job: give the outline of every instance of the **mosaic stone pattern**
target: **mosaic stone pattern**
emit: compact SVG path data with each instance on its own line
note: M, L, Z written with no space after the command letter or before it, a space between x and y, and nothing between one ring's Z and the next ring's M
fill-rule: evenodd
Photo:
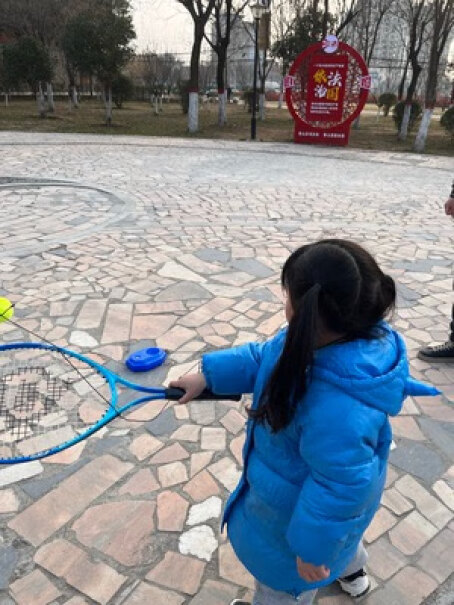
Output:
M16 304L16 321L53 342L90 354L121 374L125 355L144 346L158 345L170 351L166 365L143 377L147 384L160 384L196 368L201 352L272 336L284 323L278 271L289 252L303 243L323 237L349 237L365 245L398 283L399 303L393 323L406 337L413 375L439 386L443 396L407 399L402 415L393 420L395 444L382 506L365 536L374 588L361 602L370 605L418 605L447 581L454 568L454 406L454 365L432 366L415 359L419 346L446 340L452 299L453 223L441 211L452 177L452 159L444 158L266 144L72 135L0 134L0 206L2 210L0 253L0 295L8 295ZM239 478L244 437L245 402L197 402L164 410L161 402L147 405L116 421L84 443L43 461L0 469L0 604L117 605L226 605L235 597L251 596L253 581L218 528L223 504ZM342 605L351 601L332 585L318 593L318 605ZM2 323L0 337L3 342L27 338L23 330Z

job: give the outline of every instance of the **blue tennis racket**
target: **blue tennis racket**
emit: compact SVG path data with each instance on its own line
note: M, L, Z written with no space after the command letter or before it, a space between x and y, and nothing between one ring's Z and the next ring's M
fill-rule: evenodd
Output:
M0 345L0 464L12 464L40 459L66 449L85 439L132 408L153 400L178 400L184 393L181 389L150 387L134 383L121 377L84 355L49 343L29 342L16 342ZM197 399L222 399L239 400L241 395L221 395L205 390Z

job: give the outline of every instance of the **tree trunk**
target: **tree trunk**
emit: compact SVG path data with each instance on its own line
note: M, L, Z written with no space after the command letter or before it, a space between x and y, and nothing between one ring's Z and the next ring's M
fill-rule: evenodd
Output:
M433 28L433 36L430 49L425 96L425 108L414 145L414 150L420 152L424 151L431 120L436 101L438 78L438 74L441 57L450 31L452 27L452 11L454 2L450 0L443 7L442 3L435 3L435 14Z
M47 82L47 107L49 112L53 113L55 110L54 98L53 93L53 87L51 82Z
M78 108L79 104L78 103L77 89L74 83L70 83L70 84L68 92L69 108L71 112L73 108Z
M408 70L409 63L409 59L407 59L399 86L398 91L398 101L401 101L403 97L404 88Z
M68 79L69 81L68 92L70 111L74 108L78 108L79 105L78 100L77 90L75 80L75 75L73 70L68 64L66 68L67 70Z
M264 122L265 116L265 93L261 92L260 91L259 100L259 119Z
M414 150L421 153L424 151L425 147L426 140L433 112L433 107L429 107L424 110L423 115L417 135L415 141L414 146Z
M328 28L329 8L329 0L324 0L324 10L323 14L322 31L322 39L324 39L328 33Z
M282 69L282 74L280 90L278 105L278 109L282 109L283 105L283 100L285 95L284 84L284 80L286 73L286 68L283 62Z
M317 15L318 9L318 0L312 0L311 15L312 27L311 36L312 42L317 42L316 37L317 39L316 32Z
M227 102L227 91L218 90L218 97L219 101L218 106L218 126L223 127L227 122L227 116L226 112Z
M226 54L224 47L219 47L217 51L217 69L216 73L218 92L218 98L219 102L218 109L218 124L221 128L226 124L227 120L226 111L226 99L225 76Z
M191 133L196 133L198 130L198 105L199 97L198 92L189 92L189 97L188 120L188 131Z
M110 127L112 124L112 88L110 84L105 87L104 95L106 114L106 125Z
M155 115L159 115L159 102L158 95L155 95L154 98L154 111Z
M44 118L46 117L46 105L43 91L41 82L39 82L38 89L37 99L38 111L39 117Z
M411 103L409 104L405 104L403 117L402 119L401 126L400 130L398 134L398 139L402 141L405 141L407 137L411 113L411 107L412 107Z
M5 93L5 106L8 107L9 105L8 93Z
M259 119L264 122L265 116L266 78L267 56L267 52L265 48L263 54L261 58L261 69L259 69L260 81L259 106Z
M399 130L398 139L402 141L406 140L408 132L408 127L410 119L411 107L415 90L416 90L417 81L422 70L422 67L418 64L417 59L417 55L413 55L411 58L412 68L412 77L409 85L407 90L406 101L405 109L400 131Z
M201 46L204 32L204 28L200 24L196 23L194 25L194 39L191 54L190 70L189 91L188 129L189 133L196 133L198 130L198 103L199 81L199 67Z

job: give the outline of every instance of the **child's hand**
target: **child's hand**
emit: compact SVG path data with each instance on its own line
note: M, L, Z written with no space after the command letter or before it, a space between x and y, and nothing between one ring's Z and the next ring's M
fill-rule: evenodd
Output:
M315 582L326 579L330 576L330 570L323 565L319 566L316 566L309 563L306 563L297 556L297 567L299 575L307 582Z
M196 373L194 374L189 374L181 376L178 380L172 381L168 384L171 387L183 389L186 393L177 403L184 404L195 398L203 392L207 385L204 375L201 373Z

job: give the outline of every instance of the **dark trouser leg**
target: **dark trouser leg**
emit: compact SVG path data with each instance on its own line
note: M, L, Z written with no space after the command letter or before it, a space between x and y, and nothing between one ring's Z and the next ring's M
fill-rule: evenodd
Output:
M451 313L451 320L449 325L448 340L440 345L424 347L419 351L418 356L421 359L427 362L454 363L454 305L453 303ZM453 291L454 289L454 281L453 283Z

